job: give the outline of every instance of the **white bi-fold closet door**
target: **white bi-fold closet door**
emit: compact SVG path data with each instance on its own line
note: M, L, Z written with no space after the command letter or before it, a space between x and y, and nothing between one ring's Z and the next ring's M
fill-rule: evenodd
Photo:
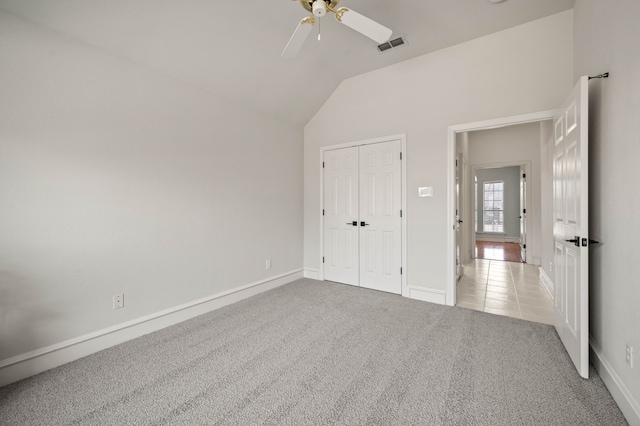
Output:
M323 222L323 265L324 279L393 293L401 294L402 238L402 177L401 140L324 151L323 200L324 211Z

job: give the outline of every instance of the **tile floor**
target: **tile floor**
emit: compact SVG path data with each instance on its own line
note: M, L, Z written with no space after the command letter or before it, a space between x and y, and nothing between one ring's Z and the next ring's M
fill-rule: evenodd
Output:
M551 298L539 279L537 266L520 263L481 259L474 259L464 267L464 274L458 282L457 287L457 306L465 308L537 322L548 324L553 324L553 307Z

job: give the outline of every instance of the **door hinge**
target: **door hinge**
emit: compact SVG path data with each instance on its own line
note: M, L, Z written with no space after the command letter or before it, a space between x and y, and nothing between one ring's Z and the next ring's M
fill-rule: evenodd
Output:
M524 173L523 172L522 178L526 178L526 174Z
M457 168L458 166L458 160L456 160L455 165Z
M404 211L400 210L400 217L403 217L403 212Z
M526 209L527 208L523 209L523 213L526 214L527 212L526 213Z
M527 247L526 243L525 245L524 243L523 248L526 249Z
M323 217L325 215L325 211L323 208L322 213Z
M400 271L400 275L404 274L403 273L403 269L401 266Z
M325 257L322 258L322 262L324 265L325 261Z
M323 170L325 167L325 163L323 160L322 165Z
M400 152L400 160L404 159L403 158L402 152Z

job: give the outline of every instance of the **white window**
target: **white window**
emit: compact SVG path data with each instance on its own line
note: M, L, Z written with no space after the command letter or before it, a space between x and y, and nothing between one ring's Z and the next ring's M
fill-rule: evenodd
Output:
M483 232L492 233L504 233L504 181L485 181L483 184Z

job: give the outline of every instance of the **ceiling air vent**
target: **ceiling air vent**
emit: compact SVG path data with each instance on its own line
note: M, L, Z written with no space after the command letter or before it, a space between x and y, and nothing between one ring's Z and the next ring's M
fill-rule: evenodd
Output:
M380 52L384 52L401 46L407 44L406 39L405 41L404 36L400 36L400 37L394 39L379 45L378 44L378 49Z

